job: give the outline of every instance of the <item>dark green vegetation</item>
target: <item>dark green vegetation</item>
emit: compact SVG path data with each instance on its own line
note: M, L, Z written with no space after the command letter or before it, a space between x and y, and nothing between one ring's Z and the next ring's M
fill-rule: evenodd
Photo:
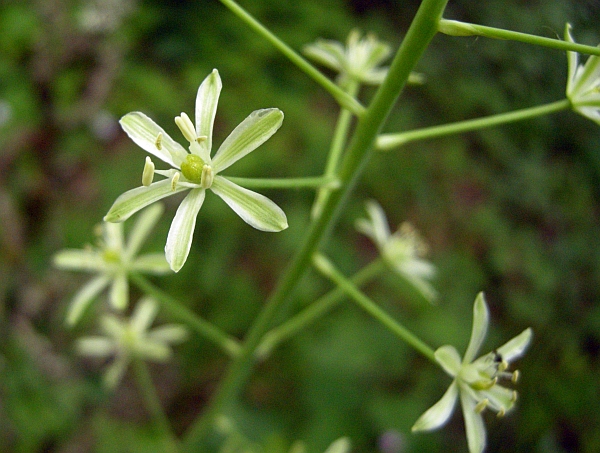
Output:
M96 304L82 325L69 332L63 323L66 302L86 278L51 268L51 257L58 249L94 243L93 229L119 194L139 184L145 154L122 133L115 121L128 111L143 110L177 139L181 136L172 119L183 110L192 114L197 85L215 66L224 83L215 129L216 145L252 110L278 106L286 115L281 131L227 174L252 177L316 176L322 172L338 108L328 95L214 0L188 3L149 1L138 4L112 28L82 29L80 2L4 1L0 5L0 420L0 452L147 452L159 449L131 374L114 394L105 394L100 385L101 368L74 355L73 339L96 328L95 316L103 304ZM534 331L533 345L518 366L522 373L518 410L503 419L488 418L489 451L590 452L600 451L600 418L596 408L600 395L600 312L598 292L600 281L600 127L575 113L565 112L545 118L460 136L415 143L388 153L373 156L325 251L349 276L376 256L373 246L354 231L353 221L364 214L364 199L376 198L394 225L409 219L430 243L430 257L440 271L435 285L441 295L438 306L426 305L391 273L364 289L371 297L433 347L450 343L462 350L468 341L473 300L478 291L485 290L492 313L492 328L484 350L495 348L530 325ZM311 452L320 452L338 436L350 436L357 452L376 452L378 437L392 430L402 436L406 451L467 451L459 411L439 433L410 435L410 426L445 390L451 380L351 303L347 302L280 348L256 369L235 415L242 435L263 445L266 452L285 452L293 439L303 439ZM509 42L437 36L417 68L428 79L424 86L407 88L384 131L397 131L488 115L558 100L565 96L566 58L562 52ZM252 230L210 193L199 217L190 258L179 274L154 280L160 287L221 328L241 339L306 230L313 194L303 191L262 191L285 209L291 228L276 235ZM397 47L419 2L304 0L292 8L277 0L244 2L244 6L296 50L319 37L344 40L352 27L372 32ZM554 37L571 21L577 42L594 45L600 42L600 12L593 1L451 1L444 17ZM208 341L193 335L170 364L150 367L175 431L183 433L208 400L228 359ZM295 311L329 289L329 284L311 272L296 293ZM146 250L161 250L179 197L167 199L167 211ZM374 91L367 89L360 93L365 104Z

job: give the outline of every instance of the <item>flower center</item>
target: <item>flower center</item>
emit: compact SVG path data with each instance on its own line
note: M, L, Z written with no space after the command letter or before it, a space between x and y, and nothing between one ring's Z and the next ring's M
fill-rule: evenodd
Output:
M180 166L182 175L190 181L196 184L200 184L202 188L207 189L211 187L214 179L214 172L211 166L207 164L198 156L194 154L188 154L185 161Z

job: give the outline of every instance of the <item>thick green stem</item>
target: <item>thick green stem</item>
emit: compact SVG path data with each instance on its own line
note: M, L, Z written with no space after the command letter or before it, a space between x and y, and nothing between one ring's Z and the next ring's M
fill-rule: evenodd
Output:
M350 126L352 118L352 112L346 109L342 108L340 112L334 133L329 153L324 176L334 178L337 172L340 160L347 141ZM322 209L332 189L328 187L322 187L318 192L311 211L311 216L314 218L320 215ZM355 96L359 88L359 82L353 81L349 83L347 91L350 95Z
M345 293L356 302L359 306L389 329L392 332L427 358L437 364L434 353L436 352L388 314L363 293L332 264L325 256L318 254L313 258L313 263L318 270L325 276L331 280Z
M157 300L160 304L163 310L175 319L185 324L194 330L201 336L210 340L220 347L225 352L230 356L235 357L240 351L240 345L238 341L207 321L203 319L169 295L156 287L145 278L138 274L132 273L130 276L131 280L146 294Z
M357 180L360 176L371 153L374 141L389 113L405 85L411 72L437 31L437 26L448 0L423 0L421 5L390 67L388 75L376 93L371 105L359 119L352 141L340 167L339 177L342 187L331 194L323 208L322 214L310 224L304 241L278 282L274 291L248 332L240 353L232 362L213 397L211 402L200 418L193 423L185 437L185 445L188 451L198 451L198 446L213 425L216 416L226 411L240 393L251 372L255 359L255 351L263 336L270 328L274 319L285 307L294 288L310 265L312 257L335 220L345 199L352 190Z
M298 189L307 188L311 189L323 187L334 189L339 187L339 183L334 175L332 176L293 178L254 178L234 177L226 176L227 179L246 188L287 189Z
M136 358L133 362L136 377L139 389L145 402L146 407L150 414L158 431L163 435L163 444L161 451L168 453L178 453L179 451L177 439L172 430L166 414L164 412L146 364L141 359Z
M301 70L305 73L332 95L341 106L348 109L358 116L364 113L365 109L355 98L349 95L337 85L322 74L322 73L265 27L233 0L220 0L225 6L256 32L268 41Z
M318 299L310 305L282 324L272 329L265 334L256 350L256 357L263 361L279 344L295 335L320 318L331 310L336 306L345 298L345 293L341 288L336 288ZM387 267L380 257L366 266L354 275L351 280L354 285L360 286L372 280L382 273Z
M479 36L497 39L515 41L552 48L564 51L574 51L579 53L600 56L600 48L549 38L480 25L452 20L448 20L442 19L439 24L439 32L453 36Z
M380 150L387 150L401 146L409 142L429 139L487 128L503 124L530 119L536 117L553 113L571 108L571 102L567 99L540 106L527 108L507 113L499 114L486 117L419 129L400 133L382 134L377 138L376 147Z

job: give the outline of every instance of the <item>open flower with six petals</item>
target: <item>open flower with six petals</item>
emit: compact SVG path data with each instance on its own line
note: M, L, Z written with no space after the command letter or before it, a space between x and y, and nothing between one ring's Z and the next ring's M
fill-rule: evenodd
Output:
M489 312L482 292L475 299L473 311L474 315L471 337L462 361L457 350L451 345L443 346L436 350L435 359L440 365L453 379L452 383L441 399L423 414L412 427L412 431L433 430L444 424L453 412L457 399L460 398L465 423L468 446L471 453L481 453L486 446L486 434L482 414L484 409L489 408L502 416L513 407L517 397L516 391L499 385L501 380L509 380L516 384L518 377L518 371L508 372L509 363L522 355L531 341L532 331L530 327L502 346L485 355L474 359L485 338L489 322Z
M186 261L191 245L197 215L204 201L206 190L210 189L227 203L246 223L259 230L271 232L281 231L288 226L285 214L274 202L262 195L239 186L219 174L269 139L282 126L283 114L279 109L273 108L254 111L232 131L211 158L213 125L222 84L216 69L204 79L196 96L195 125L185 113L175 118L175 122L189 143L189 152L167 134L161 127L141 112L133 112L126 115L119 121L123 129L138 146L174 168L164 171L154 170L154 165L148 157L142 179L143 186L130 190L119 196L105 217L106 222L121 222L143 207L178 192L189 191L177 210L169 232L165 249L166 258L174 272L179 271ZM152 182L154 173L167 177L159 182Z

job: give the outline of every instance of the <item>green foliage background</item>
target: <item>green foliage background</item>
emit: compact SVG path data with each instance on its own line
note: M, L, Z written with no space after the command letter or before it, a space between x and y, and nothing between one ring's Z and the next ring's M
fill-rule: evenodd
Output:
M92 31L81 26L81 12L93 2L2 0L0 6L0 452L138 452L160 451L133 381L129 376L113 395L101 391L99 366L74 356L73 339L95 328L93 312L77 330L65 330L63 319L66 303L85 278L52 269L51 257L58 249L94 243L93 229L119 194L138 185L145 155L118 129L117 118L134 109L147 113L175 137L180 137L172 118L181 111L192 112L197 85L216 66L224 82L214 133L217 144L252 110L277 106L286 114L282 129L257 152L237 164L230 175L289 177L320 175L339 108L325 93L216 1L97 2L105 8L113 4L129 5L130 12L107 29ZM600 225L599 221L600 131L597 125L568 111L549 117L466 135L411 144L373 158L334 232L326 251L349 276L376 255L373 246L354 231L353 221L364 214L364 199L375 198L382 204L394 225L409 219L431 243L431 258L440 270L435 284L442 296L437 306L427 305L389 274L364 290L433 347L450 343L464 348L470 332L472 302L478 290L486 291L494 323L485 348L492 349L531 325L536 336L521 368L520 400L516 411L504 419L488 418L489 452L600 452L599 380L600 318ZM304 440L310 452L320 452L337 437L350 436L356 452L378 452L382 437L399 443L398 452L467 451L459 412L443 430L428 434L410 435L410 426L444 391L450 380L353 305L347 302L280 348L256 370L235 413L239 434L231 440L270 452L286 452L291 440ZM407 89L384 130L395 131L494 114L564 98L567 58L560 52L510 42L437 36L417 69L427 76L426 85ZM306 229L313 196L309 191L266 191L288 214L290 229L273 236L250 229L216 197L208 197L200 215L190 258L180 274L155 280L165 289L221 328L241 338L259 310ZM418 1L305 0L300 2L259 0L241 3L296 50L319 37L344 40L352 27L370 31L397 47L418 6ZM445 17L554 37L571 21L577 41L593 45L600 42L600 9L594 1L450 0ZM166 410L178 433L183 433L209 398L228 361L212 344L193 336L170 365L151 367ZM298 310L328 289L328 284L311 272L300 285L293 310ZM178 200L173 197L148 249L161 250ZM367 101L373 91L366 88L360 95Z

